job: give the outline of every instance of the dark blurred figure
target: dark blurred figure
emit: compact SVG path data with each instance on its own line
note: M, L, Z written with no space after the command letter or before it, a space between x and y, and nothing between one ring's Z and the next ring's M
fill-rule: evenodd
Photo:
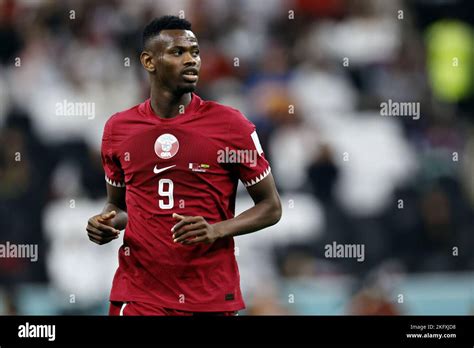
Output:
M17 57L23 46L23 42L21 37L14 25L15 20L14 15L16 8L14 0L7 0L0 3L0 43L1 41L0 50L0 63L5 65L10 64L14 64L14 58Z
M404 209L399 209L388 218L392 222L387 222L388 231L392 236L392 256L403 261L409 271L419 272L434 271L458 271L471 269L473 264L472 250L474 246L472 234L473 214L460 188L459 182L455 179L445 177L439 179L419 193L414 190L407 190L399 191L399 195L404 201Z
M442 178L437 184L422 195L420 203L420 215L421 219L419 226L420 233L417 245L421 249L416 251L419 259L415 267L416 270L423 271L444 271L465 270L468 266L467 258L472 254L472 212L469 212L461 191L457 180L446 178Z
M18 109L13 109L8 114L5 128L0 131L0 241L3 245L7 242L17 244L38 244L38 259L35 263L25 258L0 258L0 284L15 284L19 282L41 282L46 281L45 266L45 248L42 227L42 212L48 197L49 181L49 176L52 166L52 158L49 152L38 140L31 127L30 117Z
M308 172L309 178L315 197L325 204L333 202L333 191L339 175L339 170L334 161L332 155L329 145L325 144L321 146L319 155L309 167Z

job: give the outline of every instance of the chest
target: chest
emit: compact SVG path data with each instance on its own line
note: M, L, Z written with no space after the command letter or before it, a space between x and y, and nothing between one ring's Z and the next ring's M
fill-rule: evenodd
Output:
M197 175L226 174L228 170L227 166L219 160L219 154L226 145L224 132L211 132L201 127L149 127L125 139L120 145L119 152L119 158L121 166L128 181L139 178L143 180L167 172L184 177Z

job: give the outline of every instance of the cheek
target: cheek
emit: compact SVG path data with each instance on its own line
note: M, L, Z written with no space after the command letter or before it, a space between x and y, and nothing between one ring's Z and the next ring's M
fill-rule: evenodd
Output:
M163 64L161 58L159 57L153 57L151 61L152 65L153 63L154 70L157 75L160 75L162 72L162 68Z
M173 59L175 60L168 59L167 60L163 60L163 65L162 63L163 69L167 75L174 75L179 74L180 70L180 63L179 59Z

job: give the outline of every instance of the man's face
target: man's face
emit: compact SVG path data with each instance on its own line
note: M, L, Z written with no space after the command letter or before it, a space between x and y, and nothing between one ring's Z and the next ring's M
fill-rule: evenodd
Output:
M180 95L194 91L196 87L198 79L201 63L197 39L192 31L186 30L174 29L174 30L162 30L159 35L150 40L141 58L144 66L151 74L151 78L161 86L170 91L176 95Z

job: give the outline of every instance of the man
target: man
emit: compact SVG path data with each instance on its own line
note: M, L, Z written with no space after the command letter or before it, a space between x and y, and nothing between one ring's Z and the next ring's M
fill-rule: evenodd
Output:
M268 162L265 158L253 125L237 110L214 102L204 101L194 94L201 65L198 42L188 21L172 16L164 16L151 22L145 29L143 35L143 51L139 59L150 76L151 97L141 104L112 116L105 125L102 143L102 158L107 184L107 202L102 213L89 219L87 228L89 239L98 244L104 244L118 238L120 231L126 227L124 242L119 251L119 266L114 278L110 299L110 315L188 315L203 314L234 315L239 310L245 308L240 289L239 273L234 254L234 236L253 232L277 223L281 216L281 205ZM233 217L238 179L244 183L255 205L238 216Z

